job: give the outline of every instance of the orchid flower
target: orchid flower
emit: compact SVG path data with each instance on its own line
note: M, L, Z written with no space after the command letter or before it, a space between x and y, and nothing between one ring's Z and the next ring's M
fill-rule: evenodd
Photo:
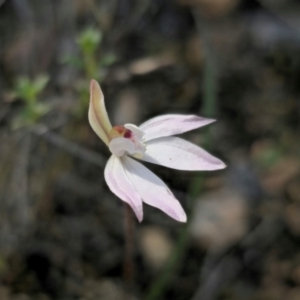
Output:
M91 127L100 138L108 147L112 154L107 163L104 171L105 179L111 191L122 200L130 205L140 222L143 220L143 211L142 202L146 203L161 210L171 217L180 222L186 222L187 217L180 203L173 194L164 182L152 172L139 162L136 159L180 170L188 170L192 171L201 170L215 170L224 168L225 164L199 147L189 142L174 136L203 126L214 122L214 120L192 115L169 114L155 117L138 126L131 124L126 124L122 126L116 126L112 127L106 111L103 94L99 85L95 80L92 80L90 86L90 101L88 117Z

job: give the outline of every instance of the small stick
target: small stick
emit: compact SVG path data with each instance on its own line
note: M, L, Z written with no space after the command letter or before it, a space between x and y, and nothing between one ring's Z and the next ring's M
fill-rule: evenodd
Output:
M126 290L128 294L132 294L133 290L134 278L134 229L134 223L132 211L129 205L125 203L124 206L124 229L125 247L123 271L123 276L125 284Z

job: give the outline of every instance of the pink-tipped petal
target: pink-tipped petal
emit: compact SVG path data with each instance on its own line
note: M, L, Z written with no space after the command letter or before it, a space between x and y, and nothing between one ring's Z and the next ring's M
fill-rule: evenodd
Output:
M144 139L146 141L161 137L169 136L183 133L206 125L211 123L216 120L204 118L194 115L185 115L167 114L169 115L164 115L153 118L147 121L139 126L140 129L145 132Z
M163 181L148 169L138 162L129 157L126 156L122 158L124 163L125 171L129 179L141 197L144 202L161 210L174 219L180 222L186 222L187 217L181 205L170 190Z
M141 198L130 181L126 174L123 166L122 159L112 155L108 161L105 169L104 176L105 174L105 179L111 191L122 200L130 205L137 217L140 223L143 218L143 213L142 202Z
M90 88L90 100L88 116L90 124L93 129L97 135L101 138L103 142L107 145L109 144L109 133L112 127L107 114L104 101L104 97L100 87L97 81L91 79Z
M147 142L147 148L142 160L153 163L165 166L171 168L181 170L214 170L221 169L225 168L225 164L220 160L196 145L182 139L175 137L163 137Z

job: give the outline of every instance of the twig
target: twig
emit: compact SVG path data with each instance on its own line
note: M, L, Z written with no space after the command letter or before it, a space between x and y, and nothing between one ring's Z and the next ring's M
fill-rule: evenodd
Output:
M53 132L49 131L50 130L46 127L42 125L38 125L38 126L33 127L30 131L34 134L42 137L50 143L55 145L56 146L61 148L67 152L81 159L99 166L103 168L106 164L106 160L100 155L99 154L85 148L65 139L61 136Z
M241 272L242 262L230 252L226 254L222 253L207 253L202 269L200 278L201 284L196 290L191 300L211 300L216 299L222 289L232 282ZM274 243L274 242L283 229L282 225L278 224L276 219L267 219L262 221L239 242L238 245L241 249L249 249L255 246L261 249L265 249Z
M124 280L128 294L132 294L134 282L134 222L132 212L130 207L128 204L124 203L124 229L125 245L124 264L124 268L123 272ZM126 298L126 294L124 298L125 300Z
M15 163L13 168L11 180L9 200L8 206L9 206L8 210L12 213L14 221L17 223L19 232L25 233L28 227L29 223L29 210L28 187L28 179L27 175L31 144L31 136L25 135L19 143L20 147L15 159Z

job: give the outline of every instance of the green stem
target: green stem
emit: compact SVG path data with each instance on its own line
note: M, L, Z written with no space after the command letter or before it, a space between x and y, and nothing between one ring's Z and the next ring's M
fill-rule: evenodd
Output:
M215 57L210 44L208 25L200 20L198 15L194 12L194 17L196 22L198 31L205 45L204 47L205 55L204 75L203 86L203 95L204 103L202 111L202 115L210 117L216 115L217 109L217 82L215 61ZM187 247L189 239L188 237L189 223L184 225L179 234L178 241L173 252L168 261L165 268L151 286L145 300L157 300L164 292L168 284L174 275L176 270L182 260L185 250ZM188 213L188 220L191 220L191 212L192 212L197 198L202 188L203 179L200 173L193 179L189 188L190 208L190 213ZM207 130L206 132L205 139L206 148L209 146L210 138Z
M187 224L185 224L181 231L179 235L178 241L174 250L167 263L166 267L158 278L159 279L155 280L151 287L145 299L146 300L157 300L158 298L163 292L171 278L174 274L174 272L178 265L179 258L181 258L185 250L187 243L188 239L188 235L187 232L188 228Z
M97 79L97 65L96 60L94 56L94 53L85 53L84 58L84 62L86 74L88 77L89 78L93 78Z

